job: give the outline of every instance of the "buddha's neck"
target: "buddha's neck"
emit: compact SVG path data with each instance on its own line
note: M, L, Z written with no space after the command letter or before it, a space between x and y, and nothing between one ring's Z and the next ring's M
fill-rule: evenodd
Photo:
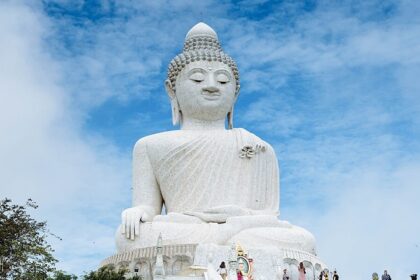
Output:
M188 118L186 118L182 120L181 130L225 130L225 121L224 119L212 121L203 120Z

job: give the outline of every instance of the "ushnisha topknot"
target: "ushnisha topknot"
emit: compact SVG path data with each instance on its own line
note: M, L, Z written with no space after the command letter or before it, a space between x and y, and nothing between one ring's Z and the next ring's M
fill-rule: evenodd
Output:
M174 91L176 91L175 84L177 76L184 67L191 62L198 61L218 61L224 63L230 67L236 80L236 91L238 94L239 88L239 72L236 64L230 56L223 52L216 33L211 27L204 23L200 22L190 29L186 36L182 53L177 55L170 63L168 69L168 78Z

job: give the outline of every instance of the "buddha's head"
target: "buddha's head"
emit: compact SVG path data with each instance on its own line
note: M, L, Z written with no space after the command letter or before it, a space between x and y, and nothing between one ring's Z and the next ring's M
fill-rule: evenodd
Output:
M239 93L239 73L236 64L221 48L215 31L207 25L203 23L197 23L188 33L186 37L183 52L175 57L170 63L168 71L168 78L165 82L165 87L171 101L173 121L174 125L182 122L183 118L192 118L198 120L208 121L223 120L228 117L229 128L233 127L233 108Z

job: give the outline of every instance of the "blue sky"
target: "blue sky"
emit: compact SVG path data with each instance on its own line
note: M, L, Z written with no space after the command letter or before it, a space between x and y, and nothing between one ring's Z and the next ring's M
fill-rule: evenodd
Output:
M361 279L387 268L395 278L408 279L409 274L420 271L420 212L418 200L420 196L420 20L420 3L416 1L270 1L259 0L227 1L1 1L0 6L0 168L0 194L18 202L32 196L41 206L35 215L48 221L51 231L63 237L63 241L52 240L61 268L77 274L95 268L100 261L115 252L113 237L122 210L130 206L131 149L136 140L146 135L172 129L169 103L163 87L167 66L173 56L181 51L186 33L197 22L204 21L216 30L223 47L237 62L241 77L241 93L235 108L235 126L246 128L275 146L281 169L281 218L312 231L317 239L319 255L345 278Z

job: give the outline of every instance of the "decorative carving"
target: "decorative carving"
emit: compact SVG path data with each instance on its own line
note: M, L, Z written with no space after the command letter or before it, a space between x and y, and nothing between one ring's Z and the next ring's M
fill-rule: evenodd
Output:
M247 158L250 159L260 152L264 152L266 151L266 147L265 146L260 144L256 144L255 147L254 147L250 145L245 145L241 150L239 154L239 157L243 158Z
M162 237L161 233L158 238L156 249L156 259L155 266L153 272L153 278L156 279L164 278L165 276L165 268L163 258Z

